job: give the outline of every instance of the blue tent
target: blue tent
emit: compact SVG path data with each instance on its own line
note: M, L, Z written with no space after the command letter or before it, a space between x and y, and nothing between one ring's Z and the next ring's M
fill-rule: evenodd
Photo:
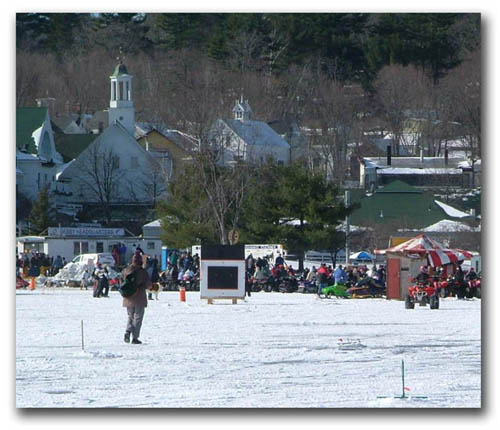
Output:
M375 256L366 251L361 251L350 255L350 260L367 261L371 261L375 260Z

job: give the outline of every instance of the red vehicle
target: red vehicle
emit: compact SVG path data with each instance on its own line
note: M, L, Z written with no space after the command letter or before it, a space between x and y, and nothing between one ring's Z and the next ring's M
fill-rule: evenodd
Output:
M29 282L25 281L21 276L16 276L16 289L21 289L25 288L29 286Z
M466 283L467 285L465 290L466 290L465 296L468 298L474 298L472 297L481 298L481 278L475 278L477 279L472 279L467 281Z
M428 304L430 305L430 309L439 309L439 298L437 285L430 279L424 282L411 279L414 284L409 287L408 292L405 298L405 309L414 309L415 303L417 303L421 306L425 306Z

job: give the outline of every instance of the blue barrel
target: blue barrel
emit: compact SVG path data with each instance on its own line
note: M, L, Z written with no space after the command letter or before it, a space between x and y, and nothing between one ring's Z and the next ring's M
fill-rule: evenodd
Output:
M161 255L161 271L165 271L167 267L168 257L168 247L162 246Z

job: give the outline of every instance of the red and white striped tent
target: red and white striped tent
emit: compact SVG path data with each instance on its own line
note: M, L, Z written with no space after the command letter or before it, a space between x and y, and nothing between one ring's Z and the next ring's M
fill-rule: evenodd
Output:
M427 256L428 262L432 267L442 266L448 264L457 264L457 263L472 257L471 253L467 251L459 249L450 249L446 248L438 242L423 234L416 235L416 237L398 245L384 250L375 250L376 254L396 253L408 255L412 255Z

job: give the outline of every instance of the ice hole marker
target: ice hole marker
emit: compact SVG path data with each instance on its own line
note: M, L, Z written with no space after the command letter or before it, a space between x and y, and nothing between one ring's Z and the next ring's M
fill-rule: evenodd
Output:
M81 320L81 339L82 351L84 351L84 327L83 320Z
M401 396L394 396L395 399L407 399L412 398L423 399L427 399L427 396L408 396L406 395L406 391L410 391L410 388L405 386L405 373L404 360L402 360L401 367L402 388L402 392ZM377 396L377 398L390 398L390 396Z

